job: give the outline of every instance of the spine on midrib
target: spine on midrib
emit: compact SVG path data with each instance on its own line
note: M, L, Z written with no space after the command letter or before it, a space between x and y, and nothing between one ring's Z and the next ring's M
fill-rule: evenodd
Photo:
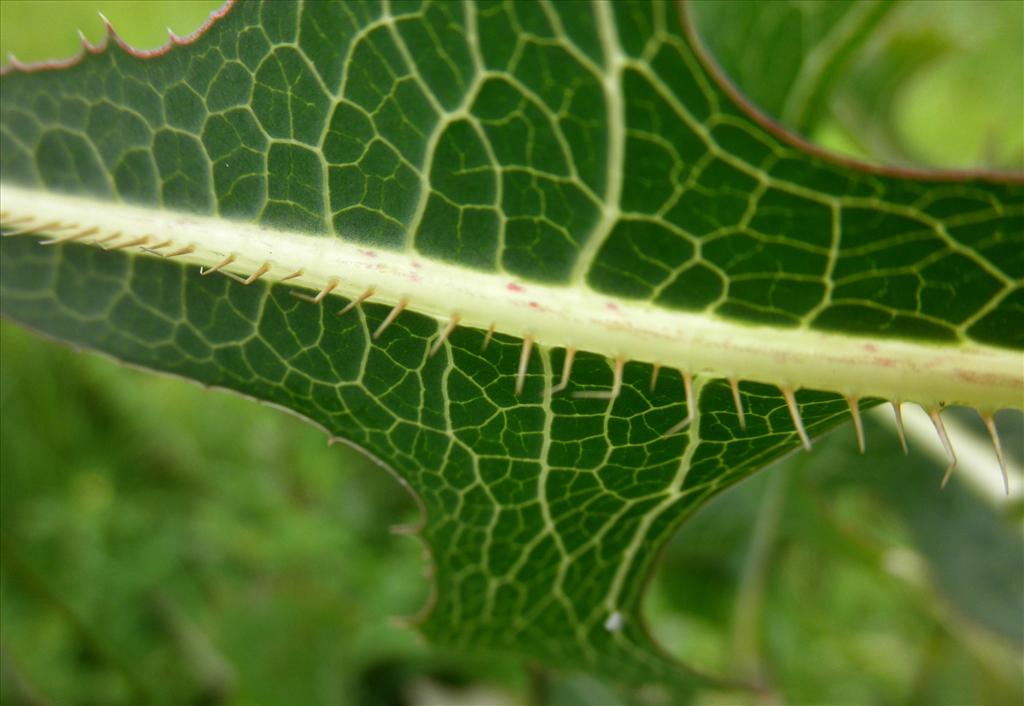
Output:
M439 335L454 314L461 325L531 339L540 346L558 346L705 375L760 382L787 388L819 389L861 398L875 397L936 407L942 404L962 404L986 410L1021 406L1024 395L1024 356L1021 352L973 344L948 345L741 324L710 315L671 311L594 292L586 288L551 286L525 281L506 274L475 271L409 253L389 252L335 238L311 236L209 217L96 201L0 183L0 208L5 226L24 231L56 223L39 234L110 248L128 244L135 255L157 257L174 254L177 260L209 268L218 266L245 279L260 271L259 278L323 292L352 299L372 290L370 301L394 305L406 301L406 309L440 319Z

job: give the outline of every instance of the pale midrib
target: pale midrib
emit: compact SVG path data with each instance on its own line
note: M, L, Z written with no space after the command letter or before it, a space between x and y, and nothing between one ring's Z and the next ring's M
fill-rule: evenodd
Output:
M873 397L918 403L929 409L942 404L962 404L989 411L1021 405L1024 394L1024 357L1020 352L973 344L943 345L787 328L744 325L711 315L669 311L640 302L617 299L583 287L546 286L501 274L476 271L406 253L380 250L330 237L316 237L213 218L128 206L41 191L5 183L0 188L5 224L34 218L21 227L57 222L70 227L50 230L54 237L72 237L84 230L99 229L78 242L91 242L121 232L106 248L147 237L147 246L172 241L159 250L165 254L193 247L174 259L211 268L233 255L235 259L222 269L246 277L268 263L264 280L278 280L300 270L302 274L287 283L317 291L336 281L331 294L353 299L373 287L372 301L392 305L407 299L407 309L446 321L457 314L461 325L519 337L532 336L536 344L553 347L564 346L616 358L660 365L695 374L760 382L794 389L810 388L859 397ZM135 246L131 253L159 257Z

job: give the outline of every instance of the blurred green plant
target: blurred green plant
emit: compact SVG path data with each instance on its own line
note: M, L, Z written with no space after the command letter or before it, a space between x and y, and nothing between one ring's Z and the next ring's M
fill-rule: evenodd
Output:
M324 435L286 416L228 396L125 370L107 360L74 354L2 325L0 464L0 620L1 697L4 703L511 703L612 703L626 698L587 678L551 675L541 668L428 650L405 628L387 623L385 616L408 615L421 606L428 589L415 543L388 535L387 526L412 520L415 509L402 489L361 456L324 443ZM1020 703L1024 698L1019 669L1024 623L1019 597L1024 589L1019 508L993 505L956 480L941 494L933 481L935 461L920 454L864 464L846 434L823 438L812 456L796 456L722 494L683 528L666 552L647 605L648 620L665 646L694 663L722 670L734 665L763 685L763 698L800 703ZM1015 117L967 143L933 138L917 145L907 135L941 135L943 116L892 108L905 93L895 87L858 96L858 70L846 68L829 92L836 96L805 129L821 141L880 158L964 164L1020 165ZM55 12L8 0L1 7L3 48L26 60L68 55L73 44L57 45L56 18L77 24L83 2ZM142 46L160 43L142 7L109 2L104 10L129 41ZM174 31L185 34L209 8L163 2ZM975 75L946 68L952 96L975 91L998 102L1010 95L978 89ZM898 8L880 25L878 36L901 36L899 21L917 28L916 9ZM1020 415L1001 417L1010 454L1020 454ZM891 55L877 47L851 66L879 72ZM858 134L858 112L886 115L890 126ZM704 691L698 703L734 703L751 695ZM895 447L891 432L870 422L870 445ZM906 80L925 81L919 72L932 63L916 57ZM1015 113L989 104L971 110L981 116ZM659 700L656 691L627 698Z

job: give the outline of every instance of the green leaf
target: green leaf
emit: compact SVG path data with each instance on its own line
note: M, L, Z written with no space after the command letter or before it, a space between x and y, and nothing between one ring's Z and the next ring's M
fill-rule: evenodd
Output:
M841 148L860 158L889 165L1024 168L1024 113L1018 108L1024 100L1024 68L1019 37L1003 29L1024 22L1024 7L1013 2L981 7L967 3L846 2L842 1L807 3L791 0L761 3L750 0L719 0L691 5L700 36L731 81L759 108L789 128L831 148Z
M809 134L820 118L827 100L852 56L897 4L890 0L838 0L830 2L804 3L792 0L763 3L752 0L719 0L693 3L694 19L712 54L726 72L760 108L802 134Z
M585 668L626 681L686 684L690 675L653 645L641 622L640 596L659 549L682 521L712 495L799 446L798 419L814 437L878 398L994 409L1019 404L1024 300L1024 188L1018 178L910 174L864 169L806 150L758 122L706 66L685 19L670 4L306 4L238 2L186 44L142 58L114 42L66 66L6 72L0 109L1 218L7 232L53 236L48 248L29 237L2 240L2 314L46 334L144 366L265 400L309 419L391 467L421 500L435 587L419 626L432 640L465 648L510 650L562 668Z

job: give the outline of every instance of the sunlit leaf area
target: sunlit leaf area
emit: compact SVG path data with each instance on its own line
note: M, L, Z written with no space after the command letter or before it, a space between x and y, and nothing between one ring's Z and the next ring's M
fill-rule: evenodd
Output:
M434 579L474 567L437 564L410 530L423 520L417 499L383 465L291 414L271 395L123 355L114 358L73 349L5 319L0 332L0 702L6 704L236 704L425 706L429 704L564 706L769 704L1018 704L1024 702L1024 416L1010 408L994 416L1008 463L1007 493L978 412L958 407L942 413L961 461L947 485L939 487L948 463L928 419L908 418L909 454L902 453L888 404L864 412L865 453L848 421L816 437L809 453L792 437L770 465L715 495L681 525L645 576L627 579L647 588L640 605L644 626L664 653L656 669L681 659L679 680L643 679L626 658L576 657L553 629L548 653L504 644L483 619L474 596L437 600ZM705 47L728 78L764 115L823 148L869 164L1014 173L1024 170L1024 2L748 2L692 2L692 18ZM129 45L146 50L195 31L220 2L4 1L0 4L0 52L22 64L68 57L105 36L100 11ZM37 257L18 241L6 255L4 295L19 321L31 320L18 292L31 290L33 274L7 266ZM474 366L480 332L453 334L464 370ZM658 399L651 417L661 424L681 403L682 388ZM44 334L110 352L103 341L39 325ZM984 334L1002 346L1019 340L1009 316ZM514 370L520 343L498 335L491 350L508 347L501 364ZM822 398L819 422L827 430L847 407ZM461 612L415 627L429 605L453 606ZM590 370L606 386L611 374L583 354L582 381ZM775 390L763 416L789 420ZM402 328L425 339L437 333L418 319ZM617 613L594 628L600 638L619 629ZM646 391L647 378L627 367L627 386ZM661 185L629 186L625 193L661 193ZM265 405L210 385L228 387L274 403ZM545 646L545 636L524 631L524 644ZM451 188L473 191L481 182L455 179ZM564 18L571 29L574 13L563 8L547 16ZM480 3L481 18L506 11ZM653 448L664 441L660 431L643 442ZM583 647L601 648L579 628ZM616 295L623 280L603 280ZM717 396L732 409L726 385ZM633 267L614 252L608 262ZM177 373L156 376L135 366ZM809 420L817 401L804 398ZM751 405L761 393L744 388ZM661 378L681 385L678 372Z

